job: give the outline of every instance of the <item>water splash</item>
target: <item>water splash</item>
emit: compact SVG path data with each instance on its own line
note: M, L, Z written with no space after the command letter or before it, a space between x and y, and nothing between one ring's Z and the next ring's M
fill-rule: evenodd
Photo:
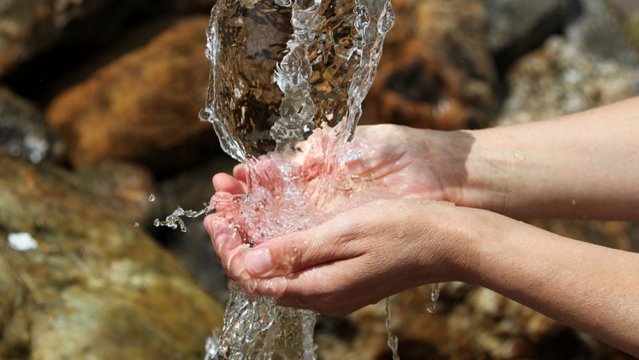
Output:
M213 123L223 149L237 160L246 164L248 172L248 194L222 207L208 206L207 213L215 208L230 221L248 246L253 246L274 237L316 226L338 213L365 201L364 197L355 199L357 184L348 175L346 168L348 141L361 114L361 104L372 83L381 54L383 40L394 20L389 0L219 0L213 8L207 38L206 54L212 65L206 106L200 113L200 120ZM237 284L232 284L222 332L207 343L207 359L316 359L313 335L315 316L312 312L278 307L274 299L249 296ZM185 210L179 209L164 220L156 223L182 228Z
M392 322L390 304L391 297L387 297L385 305L385 313L386 317L385 322L385 326L387 334L387 345L391 351L393 360L400 360L398 349L398 338L393 334L392 329Z

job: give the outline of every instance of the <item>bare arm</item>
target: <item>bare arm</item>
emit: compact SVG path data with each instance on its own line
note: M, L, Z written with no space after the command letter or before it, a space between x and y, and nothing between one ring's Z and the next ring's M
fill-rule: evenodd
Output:
M230 276L251 292L279 297L282 305L307 308L329 315L343 315L405 289L429 283L458 280L487 287L568 325L588 333L635 356L639 356L639 254L606 248L565 238L485 210L457 207L448 204L417 199L405 199L374 202L347 212L313 229L276 238L251 249L243 246L241 241L222 220L214 216L208 218L207 227L212 234L215 246Z
M556 217L593 219L639 220L639 97L601 108L548 121L468 132L446 134L447 138L437 142L436 149L448 146L459 151L448 149L443 157L448 160L439 164L442 169L434 172L448 175L447 187L450 200L463 206L483 208L519 218L542 217ZM474 140L469 152L464 136L472 136ZM464 169L457 168L455 164L464 163Z
M486 230L489 235L474 240L467 258L472 260L461 272L465 281L487 287L570 326L590 334L635 356L639 356L639 284L637 277L639 270L639 254L607 248L566 238L497 215L483 224L492 228Z

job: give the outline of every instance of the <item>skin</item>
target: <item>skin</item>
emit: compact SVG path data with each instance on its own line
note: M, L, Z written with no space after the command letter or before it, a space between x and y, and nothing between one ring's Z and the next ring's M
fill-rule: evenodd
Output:
M639 115L639 98L606 107L545 122L476 131L442 132L412 129L389 125L359 128L355 139L369 145L366 156L351 168L354 174L368 174L373 187L395 189L399 199L373 201L343 214L315 228L270 240L251 249L244 246L223 218L213 214L206 218L205 225L229 276L253 293L278 297L282 305L311 309L327 315L341 316L408 288L436 282L461 281L487 287L564 323L594 336L639 358L639 254L606 248L562 237L512 219L538 217L639 220ZM217 191L238 195L245 192L246 170L241 166L235 168L234 175L218 174L212 180Z

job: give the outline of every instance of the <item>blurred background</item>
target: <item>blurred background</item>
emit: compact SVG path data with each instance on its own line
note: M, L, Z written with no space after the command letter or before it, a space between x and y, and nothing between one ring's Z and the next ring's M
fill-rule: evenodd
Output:
M212 194L211 175L232 169L233 163L220 149L212 127L198 121L208 82L209 62L204 58L205 33L213 0L0 0L0 359L203 359L205 339L221 321L227 283L199 219L189 223L188 233L152 228L153 218L167 216L177 206L199 210ZM597 106L639 95L639 0L393 0L398 22L387 38L378 77L365 104L362 124L396 123L423 128L446 129L479 128L540 120ZM437 314L426 314L430 289L414 289L393 298L393 326L399 338L401 359L626 359L631 357L490 291L458 283L444 284ZM372 306L343 319L322 318L316 328L320 359L389 359L381 305ZM530 220L534 224L571 237L621 249L639 251L639 223Z

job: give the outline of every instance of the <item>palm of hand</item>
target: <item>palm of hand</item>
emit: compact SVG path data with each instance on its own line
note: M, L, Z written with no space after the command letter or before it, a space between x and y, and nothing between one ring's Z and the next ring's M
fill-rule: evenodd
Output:
M379 125L377 126L363 126L358 128L354 142L354 148L362 154L359 158L349 163L350 172L359 185L358 191L364 191L379 198L411 198L416 197L431 200L447 200L444 191L432 169L433 160L421 133L409 128L389 125Z

